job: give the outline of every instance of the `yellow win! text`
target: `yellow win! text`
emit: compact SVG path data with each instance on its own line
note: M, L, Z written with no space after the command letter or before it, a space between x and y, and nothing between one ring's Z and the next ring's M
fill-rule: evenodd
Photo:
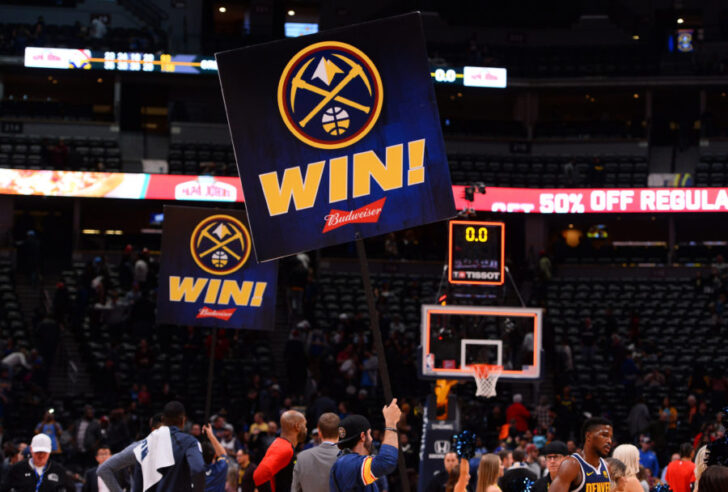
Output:
M239 283L234 280L227 280L187 277L169 276L169 301L176 302L196 303L202 297L202 302L207 304L228 305L259 307L262 303L263 295L267 286L267 282L243 281Z
M371 182L373 178L381 190L386 191L402 188L405 184L404 153L404 143L385 148L384 163L374 151L367 151L354 154L351 159L352 164L350 169L348 156L339 157L307 164L304 176L301 167L291 167L284 170L281 178L276 171L260 174L259 179L270 215L274 216L288 213L292 201L296 211L313 207L320 192L322 178L328 163L328 202L333 203L352 198L367 196L372 193ZM425 169L424 165L425 139L407 142L408 166L406 170L406 185L410 186L425 183ZM351 191L349 187L349 176L351 172Z

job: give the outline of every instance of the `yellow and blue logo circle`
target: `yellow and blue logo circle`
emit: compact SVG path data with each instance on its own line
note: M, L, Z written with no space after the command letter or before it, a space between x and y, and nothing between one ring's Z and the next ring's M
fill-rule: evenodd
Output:
M280 78L277 95L279 109L284 123L296 138L309 145L321 149L336 149L349 146L366 136L376 123L382 108L383 90L380 74L368 56L354 46L341 42L328 41L313 44L301 50L289 61Z
M203 271L216 275L228 275L240 269L248 260L251 250L251 238L248 230L240 221L231 216L218 214L205 218L195 228L190 239L190 249L193 260Z

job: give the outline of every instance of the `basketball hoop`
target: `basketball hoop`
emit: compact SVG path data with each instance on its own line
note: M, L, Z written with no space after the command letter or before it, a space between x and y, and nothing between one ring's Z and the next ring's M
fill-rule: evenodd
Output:
M470 366L473 370L473 374L477 388L475 396L489 398L496 396L496 384L503 370L503 366L487 364L474 364Z

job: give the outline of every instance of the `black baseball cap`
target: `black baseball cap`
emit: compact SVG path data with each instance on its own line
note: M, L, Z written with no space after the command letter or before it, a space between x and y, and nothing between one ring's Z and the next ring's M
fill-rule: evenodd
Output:
M359 415L349 415L340 422L339 431L339 440L337 444L340 448L351 448L359 439L362 432L366 432L372 427L366 417Z
M549 443L544 446L541 451L541 455L545 455L554 454L566 456L569 454L568 448L564 442L556 440Z

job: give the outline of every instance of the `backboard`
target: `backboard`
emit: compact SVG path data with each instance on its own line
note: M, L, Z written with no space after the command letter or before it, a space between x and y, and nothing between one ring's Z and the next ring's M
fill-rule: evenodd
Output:
M472 364L496 364L504 367L500 380L531 380L541 378L542 318L542 309L536 308L422 305L421 348L422 352L420 374L424 378L465 379L471 380L473 376Z

